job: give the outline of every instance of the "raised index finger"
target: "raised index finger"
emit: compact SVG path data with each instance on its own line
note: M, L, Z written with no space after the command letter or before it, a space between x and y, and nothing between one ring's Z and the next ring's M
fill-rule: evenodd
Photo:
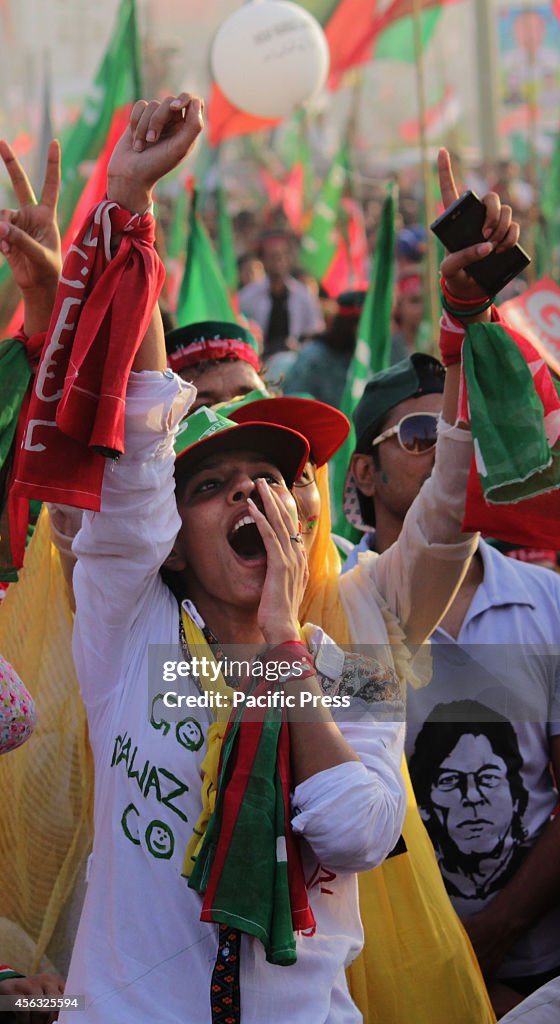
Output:
M438 167L439 181L442 201L446 210L459 196L453 174L449 152L443 148L439 150L437 163Z
M61 175L60 160L60 146L57 140L51 140L48 147L47 158L44 181L41 196L41 203L55 211L57 205L60 189L60 179Z
M7 142L0 140L0 154L8 172L16 197L21 208L27 205L36 205L36 198L28 178L16 157L14 152Z

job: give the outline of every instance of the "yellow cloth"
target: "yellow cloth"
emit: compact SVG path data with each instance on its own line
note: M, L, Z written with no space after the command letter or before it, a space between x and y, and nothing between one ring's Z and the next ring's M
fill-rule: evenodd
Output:
M407 790L407 807L403 833L408 852L388 859L377 868L359 876L360 905L365 935L364 949L347 971L350 992L363 1015L365 1024L494 1024L495 1018L471 944L448 898L429 837L420 817L404 758L403 773ZM310 578L301 610L301 620L314 622L339 644L351 643L351 631L340 597L338 585L340 562L337 550L330 536L331 529L327 469L323 467L316 473L321 499L321 514L316 537L309 560ZM396 648L395 667L405 670L407 661ZM388 622L389 641L403 635Z
M202 809L186 848L182 871L183 877L189 877L201 847L211 815L214 811L217 791L220 753L229 715L228 707L217 708L216 721L208 728L206 754L201 764L202 782L201 794L202 798ZM201 630L182 607L181 613L186 642L191 657L196 654L203 666L217 665L214 655ZM227 685L220 671L214 681L214 672L206 674L202 673L198 676L205 692L221 695L229 700L232 688Z
M0 649L25 681L36 703L38 722L35 732L24 746L0 759L0 876L3 880L0 931L0 961L10 963L10 922L14 922L30 939L27 962L17 964L21 971L36 972L92 843L93 763L87 735L86 717L73 664L71 647L72 615L58 553L52 544L47 509L43 508L18 582L11 585L0 607Z

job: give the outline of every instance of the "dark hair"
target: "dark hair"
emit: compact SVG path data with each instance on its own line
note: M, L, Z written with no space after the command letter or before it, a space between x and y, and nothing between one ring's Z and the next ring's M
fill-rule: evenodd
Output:
M222 366L227 363L240 362L248 362L237 356L231 355L233 356L228 355L225 359L218 359L202 360L199 362L191 364L183 368L184 371L196 370L197 371ZM261 369L260 362L258 368L252 367L258 375L264 379L262 368ZM249 362L248 365L253 366Z
M373 439L384 431L387 421L392 410L390 410L379 422L376 426L367 445L363 441L355 450L361 454L366 454L372 456L374 471L379 472L381 468L381 454L379 445L372 447L371 442ZM375 512L374 497L366 495L362 492L356 484L356 490L361 518L365 525L374 528L375 526Z
M434 844L445 851L446 861L451 865L453 855L449 848L451 842L433 810L431 790L442 762L451 752L464 735L483 736L487 738L495 754L503 760L506 766L508 783L515 807L511 829L513 839L520 843L526 839L526 833L522 821L528 802L528 793L523 782L522 773L523 763L516 733L511 724L504 716L475 700L464 700L437 704L426 719L416 739L414 751L409 760L409 769L418 805L428 813L427 827Z
M237 257L237 266L239 272L245 264L254 261L259 261L260 258L257 252L247 252Z
M359 320L359 316L345 316L336 314L333 318L331 323L327 329L318 339L335 351L353 353L356 343Z
M184 579L183 574L175 570L172 570L163 565L160 568L159 573L163 581L168 587L180 605L186 596Z

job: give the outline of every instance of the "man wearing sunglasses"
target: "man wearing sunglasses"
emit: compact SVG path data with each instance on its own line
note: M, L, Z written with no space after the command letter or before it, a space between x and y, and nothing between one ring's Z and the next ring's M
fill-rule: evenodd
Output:
M418 690L408 686L406 754L410 759L411 778L419 799L427 784L416 756L416 740L437 710L439 743L453 730L462 734L442 763L446 772L470 772L483 744L486 719L504 715L513 729L520 756L522 784L528 795L518 833L491 841L498 817L486 794L471 787L461 794L453 815L448 807L436 826L428 814L425 820L451 901L463 921L484 973L497 1017L560 972L558 937L560 926L560 815L550 820L559 796L553 779L560 780L560 664L557 609L560 605L560 577L549 570L507 558L482 540L459 591L432 638L433 672L430 684ZM444 367L431 357L414 353L410 358L376 375L366 388L353 416L358 440L345 487L345 512L350 522L365 534L348 559L344 571L354 566L361 551L383 552L399 537L406 514L434 466L438 415L442 407ZM467 703L486 708L487 718L477 723L457 721L456 709ZM495 758L484 753L485 771L496 771ZM504 766L510 771L513 760L507 757ZM425 579L427 599L431 580Z
M355 564L360 550L383 551L399 537L405 515L425 480L431 475L434 463L438 420L442 409L445 369L439 361L425 354L415 353L410 357L377 374L368 384L353 416L357 440L346 483L344 505L346 516L353 525L365 532L363 540L347 561L345 570Z

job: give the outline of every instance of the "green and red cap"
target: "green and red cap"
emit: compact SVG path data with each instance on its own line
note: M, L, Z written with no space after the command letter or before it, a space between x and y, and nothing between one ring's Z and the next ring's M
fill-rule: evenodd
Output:
M279 469L288 487L301 475L309 456L309 444L305 437L297 431L269 421L259 421L254 417L251 421L239 424L204 405L182 422L174 444L176 459L176 470L183 474L196 468L197 464L211 454L240 451L253 451L261 455Z
M328 462L345 441L350 431L350 422L344 414L330 405L311 398L291 396L274 396L265 391L255 390L244 396L219 406L220 413L239 423L245 423L252 420L277 424L302 434L308 441L311 456L318 468Z
M175 329L167 333L165 338L168 364L171 369L178 373L188 367L203 362L228 359L238 359L249 363L258 371L260 366L257 340L248 329L234 322L204 321L189 324Z

